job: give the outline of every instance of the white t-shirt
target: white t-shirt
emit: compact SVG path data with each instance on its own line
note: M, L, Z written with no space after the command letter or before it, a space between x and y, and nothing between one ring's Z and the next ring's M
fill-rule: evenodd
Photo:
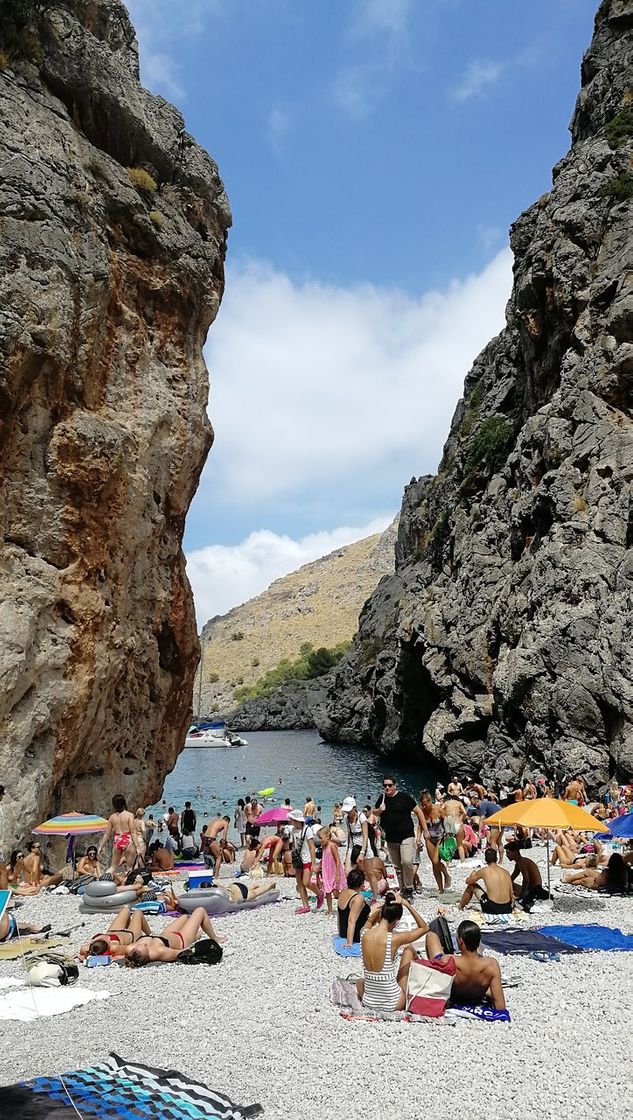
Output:
M293 847L296 851L299 847L300 842L301 846L300 852L302 863L306 864L311 862L312 858L308 842L310 839L315 840L315 829L308 825L303 825L301 829L293 829Z
M348 828L351 835L351 843L350 847L357 845L363 846L362 831L363 833L363 825L369 823L365 812L360 812L354 822L350 821L348 816ZM372 859L375 855L371 842L370 836L368 831L366 847L361 852L360 858L367 859Z

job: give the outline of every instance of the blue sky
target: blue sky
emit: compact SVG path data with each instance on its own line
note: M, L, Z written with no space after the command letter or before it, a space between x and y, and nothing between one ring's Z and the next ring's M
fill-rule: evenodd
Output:
M568 125L579 84L580 59L590 40L596 3L588 0L416 0L134 0L128 5L138 31L143 83L179 105L189 130L217 161L233 208L225 299L205 349L211 380L209 411L217 436L187 521L186 550L200 620L258 592L278 575L383 523L398 510L403 487L410 477L435 469L467 368L483 344L501 327L511 277L507 235L509 223L551 186L551 166L569 149Z

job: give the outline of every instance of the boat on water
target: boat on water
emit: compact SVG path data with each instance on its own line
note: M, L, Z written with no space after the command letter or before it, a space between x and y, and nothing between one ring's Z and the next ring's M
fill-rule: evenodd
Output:
M229 730L224 723L214 723L202 724L198 723L190 727L185 740L185 749L194 749L228 747L241 747L247 745L247 741L237 734Z

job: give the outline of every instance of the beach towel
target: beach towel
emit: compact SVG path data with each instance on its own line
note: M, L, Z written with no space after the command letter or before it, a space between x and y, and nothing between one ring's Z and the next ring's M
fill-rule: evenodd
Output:
M38 1078L0 1089L0 1114L18 1120L49 1120L77 1120L77 1116L107 1120L227 1120L239 1120L258 1116L263 1112L260 1104L238 1105L222 1094L216 1092L176 1071L154 1068L138 1063L126 1062L114 1054L95 1066L63 1074L63 1083L55 1076Z
M510 1012L506 1009L502 1010L498 1010L487 1004L481 1005L454 1005L450 1006L446 1009L445 1016L447 1020L455 1020L459 1018L485 1022L500 1022L511 1023Z
M37 1019L60 1015L93 1001L107 999L111 994L106 991L95 991L88 989L75 986L71 987L39 988L35 991L31 988L15 988L0 996L0 1021L16 1020L26 1022L31 1022ZM0 1115L9 1115L1 1110Z
M334 950L340 957L348 957L361 958L361 948L360 943L355 943L350 946L346 946L346 938L336 935L332 935L332 942Z
M455 1026L458 1021L458 1016L450 1017L450 1006L444 1015L438 1018L432 1018L411 1013L407 1011L383 1012L365 1008L359 999L354 982L343 978L338 978L332 982L330 994L331 1001L339 1010L340 1017L350 1021L380 1022L378 1021L417 1023L424 1023L430 1026L438 1024ZM461 1016L463 1018L477 1018L482 1022L503 1021L509 1021L509 1014L507 1019L499 1020L482 1015L476 1015L471 1007L473 1014Z
M42 936L27 936L20 938L14 939L7 943L0 943L0 960L8 960L17 959L26 953L43 947L50 948L68 944L68 938L55 937L45 938Z
M614 952L627 951L633 951L633 935L626 935L619 929L593 924L574 924L572 925L551 925L540 927L540 932L544 935L554 937L567 944L575 947L580 950L597 950Z
M541 954L541 959L547 959L548 954L573 954L582 952L583 950L550 936L532 929L510 929L501 931L482 929L482 942L485 947L503 954L516 954L529 955L535 953Z

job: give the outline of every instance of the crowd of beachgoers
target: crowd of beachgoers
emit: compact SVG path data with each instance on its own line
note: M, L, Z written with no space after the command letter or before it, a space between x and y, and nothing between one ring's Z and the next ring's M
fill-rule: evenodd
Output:
M232 814L199 815L189 799L180 811L165 802L158 814L129 810L123 795L115 795L107 825L97 844L89 844L74 867L56 872L48 865L39 838L14 851L0 866L0 886L21 899L45 891L81 894L92 881L107 881L127 899L108 926L83 946L80 956L120 958L127 966L174 962L202 936L222 942L203 906L183 915L172 882L165 878L186 860L207 868L214 890L236 904L265 898L279 877L295 879L298 918L325 906L345 947L360 943L364 971L357 987L365 1008L400 1011L406 1006L408 975L412 961L421 955L435 961L451 955L457 965L452 998L505 1008L499 966L480 952L480 926L466 917L455 930L459 953L449 953L439 926L427 923L413 904L429 864L440 899L451 886L451 866L482 856L467 877L457 906L461 912L472 906L485 915L511 915L516 906L527 912L550 898L537 862L528 854L533 844L547 840L552 864L564 868L562 882L588 890L628 893L633 873L632 845L610 853L591 829L550 831L516 826L509 832L490 822L504 805L554 797L555 788L542 777L513 790L453 778L447 785L421 791L417 800L400 789L394 776L386 775L379 796L360 805L352 794L335 803L326 822L320 805L309 795L298 808L287 797L271 811L254 793L238 799ZM598 799L590 799L579 775L559 791L567 804L582 807L600 823L626 813L633 807L633 787L612 782ZM158 934L151 931L145 912L128 903L131 890L138 902L161 902L163 911L178 914ZM20 924L10 907L0 921L0 942L19 935Z

